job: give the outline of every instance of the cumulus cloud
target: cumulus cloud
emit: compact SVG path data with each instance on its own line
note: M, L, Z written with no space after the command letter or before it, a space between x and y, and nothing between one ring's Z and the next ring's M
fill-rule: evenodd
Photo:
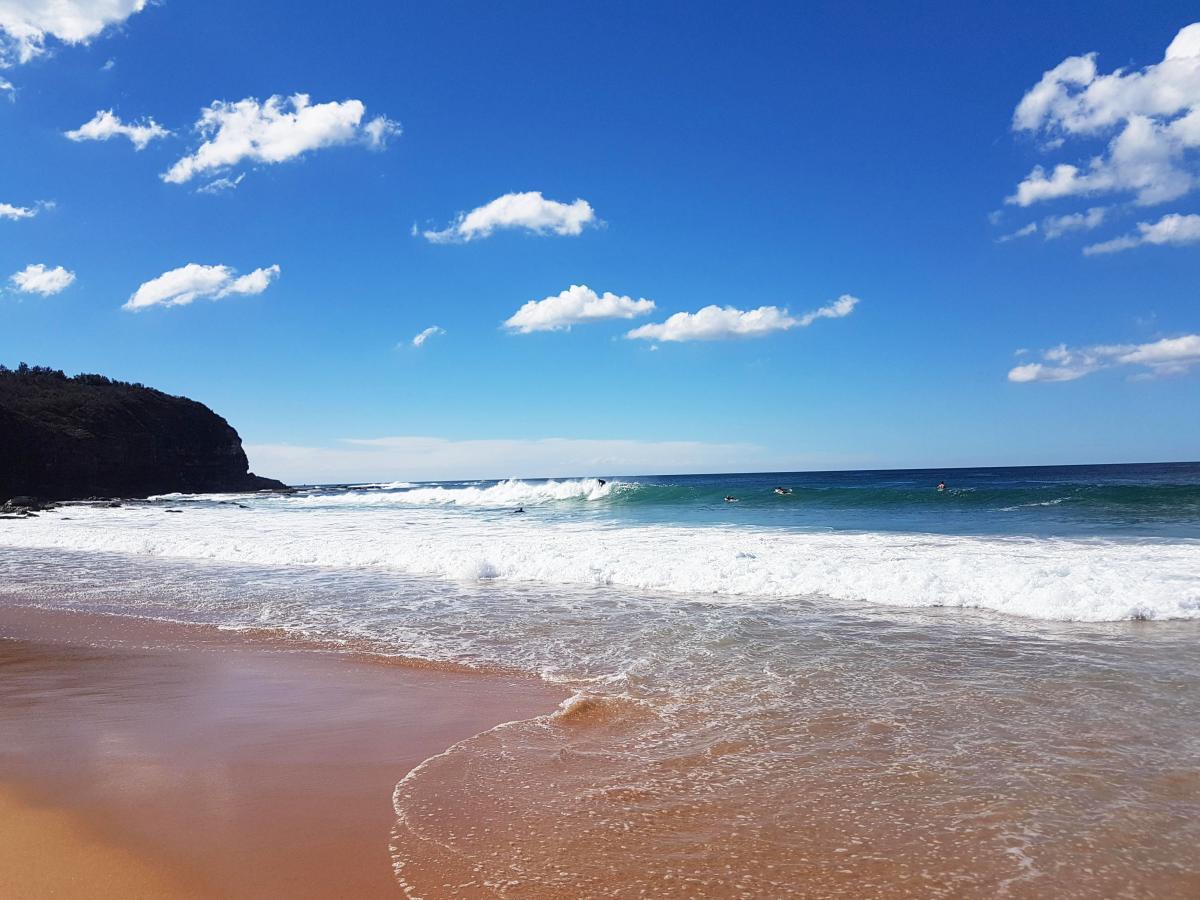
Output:
M434 336L445 334L445 330L437 325L426 328L416 335L411 340L411 346L418 348L422 346L429 339Z
M262 293L281 272L278 265L261 268L242 276L237 276L233 269L223 265L201 265L192 263L163 274L141 285L122 308L135 311L158 305L167 306L187 305L198 299L216 300L235 295L252 295Z
M694 313L682 312L674 314L663 322L641 326L628 332L626 338L677 342L701 340L717 340L745 337L760 337L774 332L809 326L818 319L845 317L853 311L860 300L850 295L843 295L832 303L799 316L792 316L787 310L774 306L764 306L750 310L741 310L731 306L721 307L710 305Z
M1193 366L1200 363L1200 334L1192 334L1140 344L1101 345L1083 348L1069 348L1064 344L1043 352L1043 361L1016 366L1008 372L1008 380L1019 383L1072 381L1101 370L1121 366L1134 366L1139 368L1138 377L1159 377L1186 373Z
M66 44L86 44L108 27L120 23L146 7L148 0L33 0L0 0L0 67L26 62L45 52L48 37Z
M37 294L43 296L55 295L66 289L76 278L75 274L60 266L49 268L42 264L31 264L24 269L10 276L10 281L16 290L22 293Z
M382 148L389 137L402 133L399 124L380 115L364 123L366 108L360 99L312 104L309 95L299 93L287 98L272 96L263 102L251 97L234 103L216 101L203 110L195 128L203 140L194 152L177 161L162 177L166 182L182 184L197 176L223 171L244 162L270 164L293 160L310 151L333 146L357 143L376 150Z
M1153 223L1142 222L1137 225L1137 233L1120 237L1085 247L1083 252L1088 255L1102 254L1116 252L1147 244L1158 245L1182 245L1200 242L1200 215L1193 214L1189 215L1169 214Z
M522 229L541 235L578 236L586 226L595 224L597 220L593 209L587 201L580 198L569 204L544 198L541 192L534 192L508 193L466 213L461 213L454 222L444 229L424 231L422 236L434 243L464 242L487 237L497 230Z
M526 333L569 329L572 325L595 321L615 319L629 319L647 314L655 309L654 301L644 299L635 300L628 296L619 296L609 292L600 295L585 285L573 285L559 294L539 300L528 301L503 324L513 332Z
M128 138L137 150L142 150L154 139L168 136L170 132L150 118L138 123L125 123L111 110L97 112L92 119L78 128L64 133L66 137L73 141L106 141L114 137L121 136Z
M36 215L38 211L38 207L20 207L6 203L0 203L0 219L18 220L20 219L31 218Z
M1057 198L1116 193L1132 194L1137 204L1150 205L1173 200L1193 190L1199 182L1195 150L1200 147L1200 22L1182 28L1168 47L1161 62L1133 70L1117 69L1107 75L1099 72L1096 53L1070 57L1048 71L1023 97L1013 115L1013 129L1043 136L1046 148L1055 149L1077 140L1108 141L1103 151L1080 163L1060 162L1049 170L1036 165L1006 202L1023 207Z

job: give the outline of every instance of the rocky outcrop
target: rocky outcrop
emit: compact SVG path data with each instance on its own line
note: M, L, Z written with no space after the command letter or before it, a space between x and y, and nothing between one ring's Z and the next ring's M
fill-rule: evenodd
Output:
M96 374L68 377L59 371L23 365L15 371L0 366L0 503L15 496L52 500L100 497L138 497L171 492L197 493L288 489L280 482L248 473L248 461L237 433L225 420L201 403L135 384L117 382Z

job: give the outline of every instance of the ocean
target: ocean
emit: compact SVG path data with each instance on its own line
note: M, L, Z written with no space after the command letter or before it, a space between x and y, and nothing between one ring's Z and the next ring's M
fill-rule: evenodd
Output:
M414 896L451 876L490 881L500 895L651 896L1178 896L1200 890L1200 647L1200 463L1141 465L640 477L308 486L288 495L165 496L115 507L66 506L35 519L0 522L0 592L10 602L284 633L425 663L525 672L566 687L573 698L551 715L501 726L434 757L397 785L393 857L398 877ZM489 829L514 841L484 839Z

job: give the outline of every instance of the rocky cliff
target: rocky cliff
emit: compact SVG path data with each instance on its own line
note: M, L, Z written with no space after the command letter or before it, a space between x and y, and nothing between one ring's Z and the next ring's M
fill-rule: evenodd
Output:
M96 374L68 377L60 371L22 365L16 371L0 366L0 501L20 495L55 500L95 497L138 497L171 492L191 493L283 489L283 483L248 473L248 462L237 433L224 419L200 403L135 384L117 382Z

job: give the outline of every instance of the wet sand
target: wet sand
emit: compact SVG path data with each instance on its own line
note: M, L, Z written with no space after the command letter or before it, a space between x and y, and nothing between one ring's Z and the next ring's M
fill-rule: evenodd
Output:
M388 843L395 820L391 797L396 783L412 768L450 745L504 722L552 711L564 695L532 679L417 668L259 637L243 639L213 629L165 625L140 620L1 607L0 616L0 894L5 896L252 897L398 896Z

